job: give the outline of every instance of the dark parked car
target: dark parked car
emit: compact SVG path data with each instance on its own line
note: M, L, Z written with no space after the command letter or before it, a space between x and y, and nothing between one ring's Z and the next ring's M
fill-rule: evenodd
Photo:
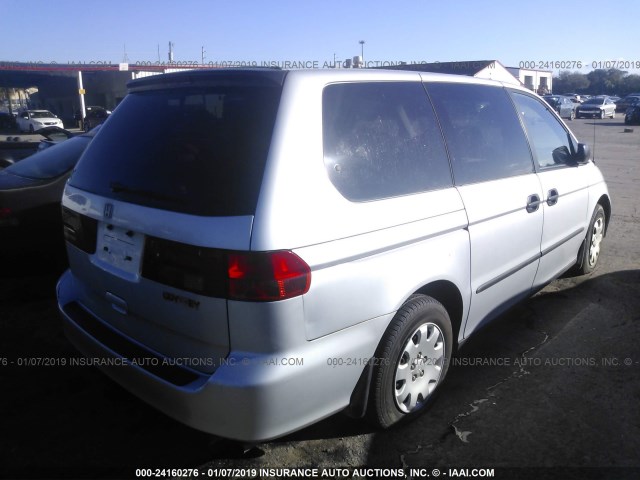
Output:
M616 112L626 112L627 109L639 103L640 101L640 96L633 95L629 95L621 99L616 102Z
M0 171L0 255L12 255L29 252L54 253L64 258L64 243L63 238L60 201L65 184L78 160L98 130L94 129L90 132L72 138L64 142L37 153Z
M640 124L640 101L633 106L627 109L625 116L625 124Z
M37 152L73 137L74 133L58 127L53 126L42 128L33 133L39 135L44 138L16 136L9 135L5 138L0 139L0 169L4 168L32 155Z
M577 104L572 101L567 97L560 95L544 95L543 98L562 118L567 118L571 120L575 119L575 112Z
M6 112L0 112L0 132L13 132L17 129L17 125L14 116Z
M87 106L86 109L86 115L84 121L84 130L88 131L97 126L103 123L108 117L112 112L100 106Z
M37 150L40 151L50 147L68 139L72 138L75 134L67 130L57 127L46 127L35 132L35 133L39 134L45 138L38 144Z

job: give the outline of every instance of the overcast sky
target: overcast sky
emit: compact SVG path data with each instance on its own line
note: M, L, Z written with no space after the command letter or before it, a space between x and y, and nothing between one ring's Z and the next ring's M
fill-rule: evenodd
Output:
M298 62L304 66L321 66L361 54L360 40L364 40L364 59L368 62L419 62L481 60L498 60L506 66L526 66L548 70L569 69L586 73L595 68L615 67L640 73L640 30L636 21L638 2L631 0L594 1L590 0L478 1L414 0L404 1L294 0L231 1L203 0L165 1L83 0L32 1L0 0L3 21L0 30L0 61L41 62L102 62L119 63L126 59L130 63L167 61L170 40L174 45L174 61L201 63L201 47L206 48L205 63L246 62L269 63Z

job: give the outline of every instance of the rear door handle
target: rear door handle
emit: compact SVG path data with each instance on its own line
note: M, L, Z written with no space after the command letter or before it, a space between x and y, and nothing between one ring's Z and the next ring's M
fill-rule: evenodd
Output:
M532 213L538 210L539 206L540 202L541 204L540 198L538 194L533 194L528 196L527 202L526 209L528 213Z
M546 202L548 206L552 206L556 204L558 202L559 196L558 190L554 188L550 190L549 189L547 196L547 202Z

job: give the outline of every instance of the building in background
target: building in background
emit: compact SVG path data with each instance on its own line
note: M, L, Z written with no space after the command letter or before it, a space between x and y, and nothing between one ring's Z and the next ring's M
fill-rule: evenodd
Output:
M507 70L523 84L527 88L541 95L553 93L552 82L552 71L548 71L518 68L514 67L507 67Z

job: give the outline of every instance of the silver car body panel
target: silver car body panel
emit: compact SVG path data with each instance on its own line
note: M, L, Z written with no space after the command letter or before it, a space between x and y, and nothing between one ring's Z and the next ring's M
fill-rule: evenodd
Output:
M143 278L139 268L118 264L106 253L88 254L73 246L68 247L71 268L58 283L59 304L68 337L85 355L118 358L122 354L84 328L80 316L112 331L124 341L167 360L185 357L211 359L206 365L186 366L194 377L180 386L139 366L103 366L105 372L129 390L167 414L191 426L232 439L256 441L277 437L301 428L346 408L367 362L373 356L388 325L407 298L434 282L448 282L461 296L458 343L508 306L561 273L575 259L597 200L607 192L600 173L593 163L585 165L373 201L350 202L332 185L323 163L322 94L324 86L338 82L448 82L501 85L492 81L459 76L373 70L323 71L292 71L287 73L254 217L202 217L114 201L67 185L62 202L63 206L135 236L151 236L202 247L246 251L291 250L311 268L311 287L304 295L278 302L244 302L193 294ZM545 204L550 188L557 188L561 197L554 207ZM534 193L541 199L537 209L528 213L527 204ZM98 228L101 236L111 236L111 230Z

